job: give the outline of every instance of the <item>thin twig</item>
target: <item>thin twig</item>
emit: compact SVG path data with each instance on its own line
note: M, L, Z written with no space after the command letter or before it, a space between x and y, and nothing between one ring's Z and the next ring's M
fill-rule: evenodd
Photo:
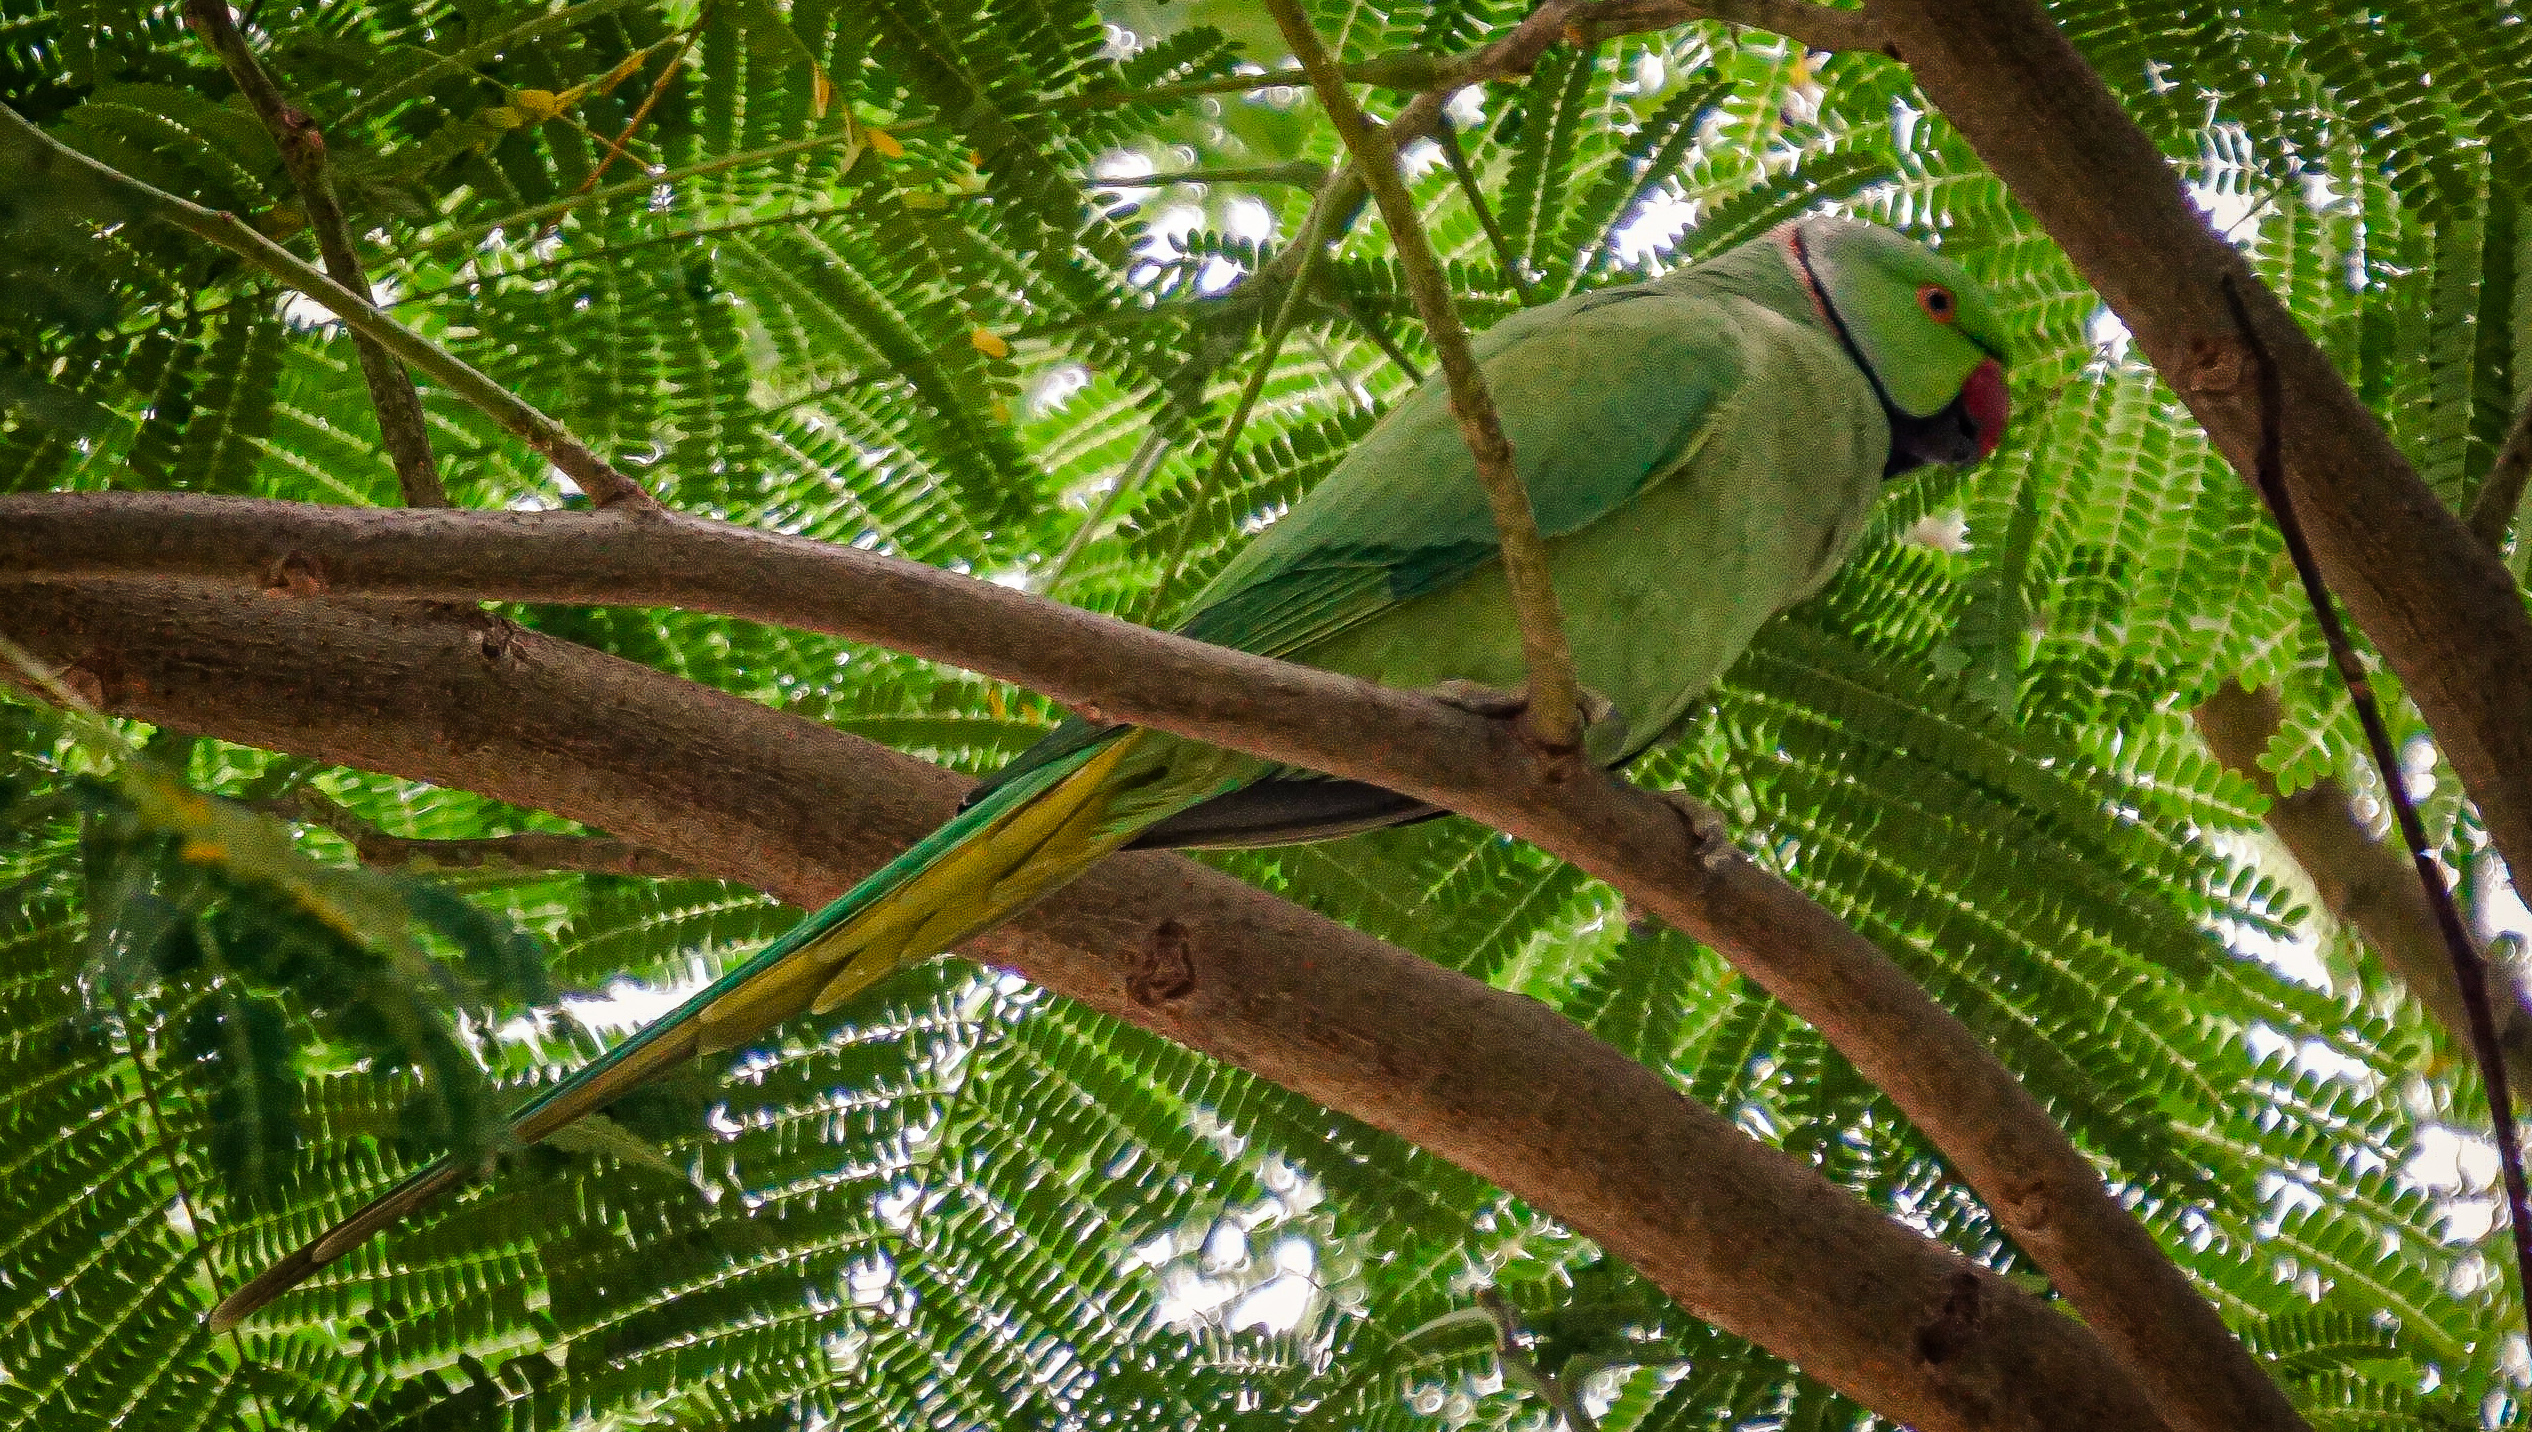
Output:
M2527 1193L2520 1138L2489 992L2487 965L2469 934L2438 865L2365 670L2318 569L2285 485L2283 453L2284 401L2282 380L2244 301L2237 275L2224 275L2224 297L2255 365L2261 411L2255 479L2271 510L2340 677L2347 688L2392 809L2443 936L2468 1017L2469 1040L2485 1084L2502 1171L2520 1288L2532 1313L2532 1193Z
M1538 743L1552 751L1578 750L1581 738L1581 706L1571 655L1550 578L1544 543L1497 412L1455 310L1437 257L1397 173L1397 156L1389 135L1375 127L1355 102L1335 62L1295 0L1268 0L1268 7L1304 67L1380 210L1449 384L1452 409L1475 461L1498 531L1508 592L1520 625L1529 702L1525 718Z
M1411 383L1421 384L1425 376L1424 372L1405 352L1393 336L1349 295L1339 291L1324 301L1381 350L1385 357L1405 374Z
M636 511L656 509L658 504L645 490L608 464L560 424L461 359L382 312L364 298L270 240L233 214L211 210L153 187L60 143L5 105L0 105L0 140L18 139L25 168L37 172L58 167L82 174L148 215L235 253L326 307L355 332L371 336L397 357L440 382L492 418L567 475L600 507L620 505Z
M609 837L533 831L470 839L437 839L396 836L383 831L320 792L303 786L282 798L257 804L257 809L290 820L319 826L347 840L364 864L394 869L502 869L529 872L581 872L667 878L693 878L697 872L684 862L632 842Z
M1121 176L1094 177L1088 182L1091 188L1132 188L1225 183L1276 184L1315 189L1326 182L1329 173L1326 167L1311 161L1297 160L1281 164L1254 166L1236 166Z
M2287 794L2261 762L2282 727L2282 708L2276 687L2246 688L2228 683L2205 698L2188 713L2207 747L2229 769L2254 785L2269 802L2262 821L2310 880L2329 916L2356 931L2394 977L2457 1037L2468 1039L2468 1016L2434 912L2405 851L2376 837L2339 780L2324 777ZM2532 1088L2532 1005L2512 973L2491 966L2490 989L2511 1088Z
M2467 526L2493 551L2502 552L2504 540L2524 497L2527 482L2532 482L2532 393L2518 410L2467 516Z
M136 1083L150 1122L152 1142L167 1169L176 1194L176 1206L184 1218L195 1249L215 1287L225 1285L228 1280L213 1252L213 1241L204 1234L206 1217L185 1173L146 1053L147 1042L134 1013L126 985L119 975L111 975L104 981L112 993L117 1020L131 1057ZM233 1327L224 1334L241 1367L250 1362L240 1334ZM270 1410L258 1400L258 1423L270 1432Z
M1154 421L1122 470L1081 521L1056 557L1041 571L1029 586L1040 595L1053 595L1076 558L1093 539L1130 488L1138 487L1158 465L1169 448L1169 433L1160 423Z
M1518 291L1525 303L1536 303L1536 295L1522 259L1514 251L1484 195L1458 137L1456 126L1445 116L1437 123L1434 136L1484 233L1495 250L1506 281Z
M1475 1301L1492 1318L1497 1330L1497 1356L1507 1382L1516 1382L1529 1388L1566 1422L1572 1432L1598 1432L1596 1422L1582 1405L1571 1384L1541 1369L1522 1342L1523 1332L1518 1313L1496 1287L1483 1287L1475 1292Z
M1200 491L1219 491L1229 471L1238 440L1255 409L1298 312L1301 300L1322 254L1314 226L1320 216L1314 208L1302 221L1303 226L1288 249L1301 255L1300 263L1263 331L1261 348L1229 417L1216 440L1213 457ZM1160 589L1165 598L1175 599L1190 553L1182 544Z
M609 143L599 161L574 191L575 196L584 195L594 189L612 163L620 156L651 112L678 70L709 12L708 3L702 16L678 38L670 58L622 129ZM545 231L549 236L561 222L558 217Z
M299 194L327 273L344 288L366 297L372 291L326 168L324 134L307 113L288 103L237 27L225 0L184 0L185 21L210 46L270 132ZM377 416L382 440L396 472L406 506L447 507L448 501L431 447L419 395L405 369L376 338L356 330L351 334Z

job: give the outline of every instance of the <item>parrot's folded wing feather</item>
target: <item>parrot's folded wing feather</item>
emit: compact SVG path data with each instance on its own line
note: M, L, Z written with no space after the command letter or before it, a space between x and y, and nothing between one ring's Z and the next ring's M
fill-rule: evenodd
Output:
M1741 391L1740 301L1633 286L1531 310L1495 328L1482 366L1542 534L1552 539L1580 531L1614 513L1691 457ZM1451 585L1497 558L1497 532L1470 453L1442 388L1420 389L1383 420L1293 514L1267 528L1196 598L1180 632L1220 645L1271 656L1297 656L1415 596Z

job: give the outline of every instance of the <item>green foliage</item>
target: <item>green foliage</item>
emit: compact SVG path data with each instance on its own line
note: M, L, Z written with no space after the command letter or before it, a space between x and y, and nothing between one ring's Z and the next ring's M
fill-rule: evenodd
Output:
M0 1177L0 1427L1543 1426L1474 1290L1500 1288L1538 1369L1576 1385L1609 1430L1855 1426L1869 1415L1683 1310L1555 1220L1379 1131L994 973L936 964L623 1103L616 1131L517 1156L489 1183L347 1258L231 1339L203 1332L209 1301L435 1151L493 1154L489 1118L597 1049L539 980L635 1004L708 975L789 922L758 894L709 882L497 869L432 880L362 869L338 837L252 810L300 787L393 835L460 840L556 824L469 794L167 738L110 771L22 708L0 707L11 765L0 788ZM1637 778L1698 792L1772 865L1891 951L2029 1083L2322 1428L2458 1428L2494 1419L2512 1297L2486 1275L2477 1190L2427 1189L2421 1144L2480 1110L2450 1041L2357 961L2256 839L2259 796L2196 745L2186 708L2233 679L2284 690L2283 785L2337 774L2355 739L2257 507L2043 236L1884 58L1803 56L1763 33L1698 24L1571 49L1461 105L1458 135L1501 243L1437 153L1410 177L1471 323L1710 253L1831 203L1933 238L1994 287L2017 334L2014 432L1991 465L1897 483L1860 558L1760 644ZM1432 366L1388 245L1367 219L1320 265L1271 345L1308 191L1265 180L1123 178L1335 163L1333 136L1293 91L1197 92L1284 55L1248 7L1223 3L475 3L251 7L249 40L314 118L375 283L407 321L559 417L679 507L1025 582L1097 610L1162 618ZM2521 396L2528 35L2494 10L2069 3L2058 17L2447 500L2474 495ZM397 494L349 343L311 310L195 240L0 174L0 490L125 487L382 504ZM1446 822L1216 863L1422 955L1541 999L1879 1208L2032 1286L2045 1281L1884 1097L1716 957L1523 845ZM174 10L0 0L0 98L75 146L307 251L306 219L269 138ZM683 613L532 609L537 628L980 773L1053 719L1041 700L890 653ZM429 388L424 403L455 501L479 509L563 503L549 467ZM1523 13L1512 3L1316 8L1348 58L1466 52ZM2484 842L2441 771L2429 813L2456 866Z

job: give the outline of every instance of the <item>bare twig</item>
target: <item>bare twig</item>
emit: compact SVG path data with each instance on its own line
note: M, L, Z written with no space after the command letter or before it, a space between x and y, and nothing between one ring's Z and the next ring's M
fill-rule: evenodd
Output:
M2320 779L2290 794L2281 793L2272 774L2260 764L2281 726L2280 702L2274 688L2247 689L2229 683L2191 709L2191 718L2210 751L2232 771L2255 785L2270 801L2263 821L2313 883L2327 913L2353 927L2394 976L2458 1037L2468 1039L2468 1014L2433 910L2408 858L2375 838L2338 780ZM2491 964L2489 985L2510 1080L2516 1088L2532 1088L2532 1007L2513 977Z
M966 949L1095 1009L1242 1067L1423 1146L1564 1220L1710 1321L1759 1343L1892 1419L1931 1432L2149 1432L2161 1422L2090 1331L2011 1283L1868 1207L1797 1159L1765 1147L1535 1000L1485 986L1188 861L1157 854L1119 857ZM602 828L813 909L946 819L967 782L863 740L661 673L469 613L441 617L160 581L16 587L0 603L0 628L53 667L83 666L112 713L460 788ZM1308 690L1233 680L1219 696L1316 708L1320 692L1370 697L1518 760L1523 748L1499 724L1407 696L1300 670ZM1641 833L1672 848L1648 853L1677 868L1680 822L1648 797ZM1179 963L1170 994L1151 993L1155 951ZM1347 735L1357 753L1385 743L1383 726L1359 724ZM673 525L593 514L567 520L628 530ZM400 522L459 515L387 512Z
M287 102L236 26L225 0L184 0L185 21L210 46L270 132L299 193L327 273L344 288L366 298L372 291L326 168L324 136L311 116ZM355 330L352 336L386 447L407 506L436 507L449 505L429 439L419 396L406 370L374 336Z
M625 150L673 79L710 12L707 4L703 14L677 38L669 59L621 130L609 143L599 161L574 191L575 197L585 195L595 188L609 167ZM546 231L549 235L560 222L558 217Z
M614 874L660 878L692 878L697 872L686 862L639 845L610 837L532 831L472 839L438 839L394 836L378 828L320 792L303 785L282 798L262 803L259 808L282 818L320 826L349 841L362 863L396 869L497 869Z
M1279 164L1255 166L1235 166L1134 175L1095 177L1090 182L1091 188L1138 188L1176 185L1245 184L1274 184L1314 189L1325 182L1329 174L1325 166L1304 159Z
M2466 521L2471 531L2493 552L2501 552L2506 535L2523 500L2527 482L2532 482L2532 395L2528 395L2515 416L2485 479L2475 497Z
M1618 782L1546 778L1540 756L1508 727L1420 697L1132 626L978 580L873 553L669 513L636 522L605 513L416 513L168 494L78 494L0 497L0 583L19 578L0 610L27 604L28 578L176 588L175 577L287 592L679 607L809 629L944 661L1033 688L1076 708L1404 792L1513 833L1611 883L1638 908L1710 945L1815 1027L1921 1128L2021 1245L2128 1364L2180 1363L2165 1414L2176 1427L2292 1429L2230 1384L2237 1373L2265 1381L2216 1316L2058 1127L1968 1028L1929 999L1879 948L1778 878L1743 860L1704 864L1673 806ZM640 827L566 811L566 815L675 853L688 848Z
M1449 385L1451 407L1474 458L1497 528L1508 595L1519 621L1527 679L1527 724L1549 750L1579 750L1582 732L1581 701L1542 538L1509 442L1454 306L1438 260L1397 172L1397 154L1389 139L1356 104L1338 68L1296 0L1267 0L1267 5L1302 64L1379 207ZM1305 246L1315 237L1315 230L1306 230Z
M1521 258L1516 254L1485 197L1459 140L1456 126L1445 116L1436 124L1434 136L1452 172L1490 244L1495 250L1506 281L1518 291L1525 302L1536 302L1534 287Z
M310 266L232 214L211 210L160 190L63 145L6 106L0 104L0 151L32 175L58 169L91 182L141 212L235 253L326 307L354 331L372 337L393 355L440 382L499 423L567 475L600 507L621 506L637 511L657 509L658 504L645 490L600 458L566 428L467 363L403 325L319 269Z
M2532 1316L2532 1193L2527 1190L2521 1143L2491 1000L2487 964L2467 931L2403 776L2401 764L2362 661L2349 638L2315 560L2285 484L2283 459L2286 410L2282 380L2241 296L2240 279L2228 276L2226 296L2256 368L2255 381L2264 416L2253 477L2273 516L2340 677L2348 691L2389 802L2445 944L2467 1018L2468 1037L2486 1087L2501 1167L2521 1293Z
M1518 1312L1496 1287L1484 1287L1476 1291L1475 1300L1494 1322L1497 1332L1497 1356L1507 1382L1516 1382L1528 1388L1562 1418L1572 1432L1598 1432L1597 1423L1583 1407L1572 1383L1544 1371L1528 1353Z

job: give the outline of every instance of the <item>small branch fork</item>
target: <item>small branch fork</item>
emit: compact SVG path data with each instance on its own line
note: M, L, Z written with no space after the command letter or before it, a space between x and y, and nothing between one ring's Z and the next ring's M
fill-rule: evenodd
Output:
M313 118L288 102L252 52L224 0L184 0L185 22L210 46L271 133L284 164L298 190L327 273L344 288L366 297L372 291L327 173L325 141ZM449 505L428 437L419 395L404 368L378 339L355 329L354 342L379 421L381 437L395 469L406 506L443 507Z
M1267 0L1267 5L1311 80L1381 212L1449 384L1451 407L1472 454L1498 530L1509 595L1519 622L1528 681L1526 722L1532 736L1547 751L1570 752L1580 748L1583 724L1581 699L1541 536L1509 442L1453 304L1437 257L1397 173L1397 153L1388 134L1372 123L1347 90L1343 75L1296 0Z
M76 175L129 203L142 214L184 230L236 254L327 308L355 333L371 338L389 353L440 382L492 418L572 479L599 506L653 512L659 505L647 491L607 463L557 421L508 391L498 382L375 307L363 296L264 236L234 214L211 210L153 187L60 143L5 105L0 105L0 155L36 174L55 169Z
M2255 481L2274 518L2341 679L2348 690L2389 801L2449 953L2466 1012L2469 1039L2486 1088L2501 1165L2520 1289L2532 1308L2532 1194L2528 1194L2519 1134L2489 989L2488 966L2465 927L2402 775L2399 761L2366 672L2319 571L2285 485L2283 456L2284 398L2282 380L2244 300L2238 275L2227 273L2223 285L2224 296L2256 370L2260 425Z
M694 878L696 871L684 862L632 842L609 837L534 831L471 839L439 839L396 836L378 828L320 792L303 786L284 797L261 803L257 808L283 819L322 827L347 840L364 864L397 869L506 869L530 872L561 871L667 878Z

